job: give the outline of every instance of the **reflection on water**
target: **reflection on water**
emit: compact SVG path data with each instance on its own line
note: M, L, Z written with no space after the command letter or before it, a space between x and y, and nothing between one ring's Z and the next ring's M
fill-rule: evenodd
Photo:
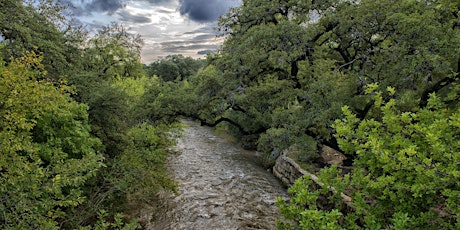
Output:
M287 197L285 190L275 178L268 172L254 163L254 152L246 151L222 138L215 135L212 129L200 126L196 123L191 121L183 121L187 127L176 148L179 154L171 157L170 164L170 169L179 185L179 195L166 195L164 209L161 213L156 214L153 226L146 226L150 229L223 229L227 230L236 229L275 229L275 221L280 218L277 207L274 203L277 196Z

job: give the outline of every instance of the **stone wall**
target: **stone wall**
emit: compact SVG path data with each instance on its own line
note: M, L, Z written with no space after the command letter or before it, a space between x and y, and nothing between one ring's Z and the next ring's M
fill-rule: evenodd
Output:
M289 187L294 184L295 180L305 175L308 175L313 178L317 178L315 175L303 169L292 159L287 156L287 152L292 151L292 147L287 150L284 150L277 159L273 168L273 173L277 178L281 180L283 184ZM341 166L346 158L343 154L327 146L322 146L320 153L320 158L324 163L329 165L334 164Z
M300 178L302 176L311 174L304 170L295 162L295 161L287 156L286 155L286 151L283 151L277 159L275 164L273 168L273 174L279 179L280 179L285 186L289 187L293 185L296 179Z
M292 159L287 156L287 152L290 150L285 150L277 159L274 167L273 168L273 174L283 182L283 184L289 187L293 185L296 180L302 176L307 175L320 187L324 187L325 185L319 181L317 176L303 169ZM326 148L323 147L320 152L321 158L325 157L329 160L334 164L342 165L343 161L337 159L347 159L343 154L328 147ZM354 209L351 197L341 192L340 196L348 208ZM320 206L324 206L328 205L328 201L327 197L323 197ZM332 193L338 191L333 187L328 187ZM329 158L324 154L328 154L330 156L336 156L332 158Z

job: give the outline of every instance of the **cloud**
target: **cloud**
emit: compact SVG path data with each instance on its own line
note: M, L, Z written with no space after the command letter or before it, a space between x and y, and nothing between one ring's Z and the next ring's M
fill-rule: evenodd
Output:
M121 18L119 19L124 22L137 23L148 23L152 21L150 17L152 15L142 14L133 14L128 11L124 10L121 11L117 13Z
M142 62L147 63L159 58L173 54L183 54L184 56L201 57L210 50L217 50L224 40L217 38L215 28L217 25L217 18L222 15L231 7L235 7L241 4L242 0L60 0L71 5L69 9L75 17L75 24L82 25L89 31L94 32L112 22L118 22L123 24L132 33L140 34L144 40L145 44L142 51Z
M125 6L125 2L122 0L92 0L91 2L85 5L86 12L87 11L106 12L110 13L111 14Z
M143 2L150 5L154 6L165 5L171 5L175 4L178 0L63 0L62 2L66 4L71 6L70 8L74 15L80 16L85 15L90 15L94 12L104 12L112 14L121 9L123 9L129 4L135 2Z
M214 28L217 26L217 23L212 23L214 24L208 24L205 26L204 27L202 23L201 26L192 30L185 31L185 32L181 34L186 35L193 35L205 33L209 33L215 30Z
M222 15L226 13L229 8L234 7L240 4L240 0L180 0L180 6L179 10L182 15L188 16L191 20L199 22L211 22L215 21Z
M182 42L172 42L170 43L162 43L161 45L163 46L162 50L167 52L170 53L179 53L194 52L198 52L195 50L201 50L205 49L214 50L218 48L220 46L213 44L185 44Z
M207 33L209 34L204 34L198 35L193 38L193 40L203 41L208 40L215 38L216 38L216 35L211 33Z
M112 14L132 3L141 3L148 4L152 6L171 6L176 5L179 1L179 5L178 9L181 14L186 16L193 21L204 23L216 21L218 17L226 13L229 8L237 6L241 4L241 0L63 0L63 2L70 3L73 14L79 16L86 15L90 15L94 12L102 12Z
M153 5L159 5L161 4L174 2L174 0L143 0L150 3Z
M73 15L78 16L90 16L94 12L106 12L112 14L118 10L124 8L126 4L124 0L63 0L62 3L67 6L69 6L69 10L71 11Z

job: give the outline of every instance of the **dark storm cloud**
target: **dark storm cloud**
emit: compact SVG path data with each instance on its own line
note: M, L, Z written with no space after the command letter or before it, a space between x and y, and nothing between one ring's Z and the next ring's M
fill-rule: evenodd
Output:
M186 15L191 20L199 22L209 22L216 21L218 17L226 13L226 12L230 7L234 7L240 4L242 0L179 0L179 11L182 15ZM113 15L117 10L122 9L130 2L145 2L153 6L157 6L161 5L165 6L174 4L178 0L62 0L65 2L71 3L72 7L71 8L73 14L78 16L89 15L93 12L106 12Z
M124 10L118 13L117 13L121 18L120 20L125 22L142 23L147 23L151 22L150 15L143 15L145 14L137 15L132 14L129 12Z
M72 6L70 8L74 15L80 16L85 15L91 15L91 12L106 12L112 14L118 10L124 8L128 2L141 1L141 0L63 0L64 4ZM142 1L146 2L151 5L166 5L171 4L175 2L175 0L144 0Z
M112 14L119 9L124 8L125 4L126 5L124 0L63 0L62 3L67 6L69 6L69 10L71 11L73 15L78 16L87 16L92 14L92 12L107 12L110 14Z
M182 15L187 15L191 20L199 22L209 22L217 20L219 16L225 14L230 7L238 6L239 2L238 0L180 0L180 6L179 10Z
M88 11L104 12L113 13L119 9L123 8L125 5L124 1L122 0L94 0L85 5L85 9Z

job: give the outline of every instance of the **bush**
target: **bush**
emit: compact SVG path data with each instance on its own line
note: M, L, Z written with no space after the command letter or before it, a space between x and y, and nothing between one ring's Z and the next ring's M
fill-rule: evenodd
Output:
M345 118L336 121L334 126L339 145L346 153L355 155L352 172L343 177L341 171L335 167L323 169L319 174L320 181L328 191L310 191L303 183L310 183L300 179L290 192L294 194L290 204L279 202L286 217L295 220L297 226L302 226L306 223L312 224L305 229L324 229L328 227L323 220L333 215L340 219L340 226L347 229L366 228L428 229L458 229L460 225L459 213L460 193L460 143L457 139L460 135L460 108L448 109L435 94L432 94L426 107L414 112L402 112L396 109L398 101L394 99L384 102L381 93L377 93L374 107L382 112L382 118L359 120L347 107L343 108ZM315 205L320 196L327 196L334 206L327 210L320 209ZM343 209L344 200L338 195L342 192L353 198L349 206L353 208L347 211ZM312 215L317 216L318 221L311 223ZM394 94L394 89L389 88L390 95Z

